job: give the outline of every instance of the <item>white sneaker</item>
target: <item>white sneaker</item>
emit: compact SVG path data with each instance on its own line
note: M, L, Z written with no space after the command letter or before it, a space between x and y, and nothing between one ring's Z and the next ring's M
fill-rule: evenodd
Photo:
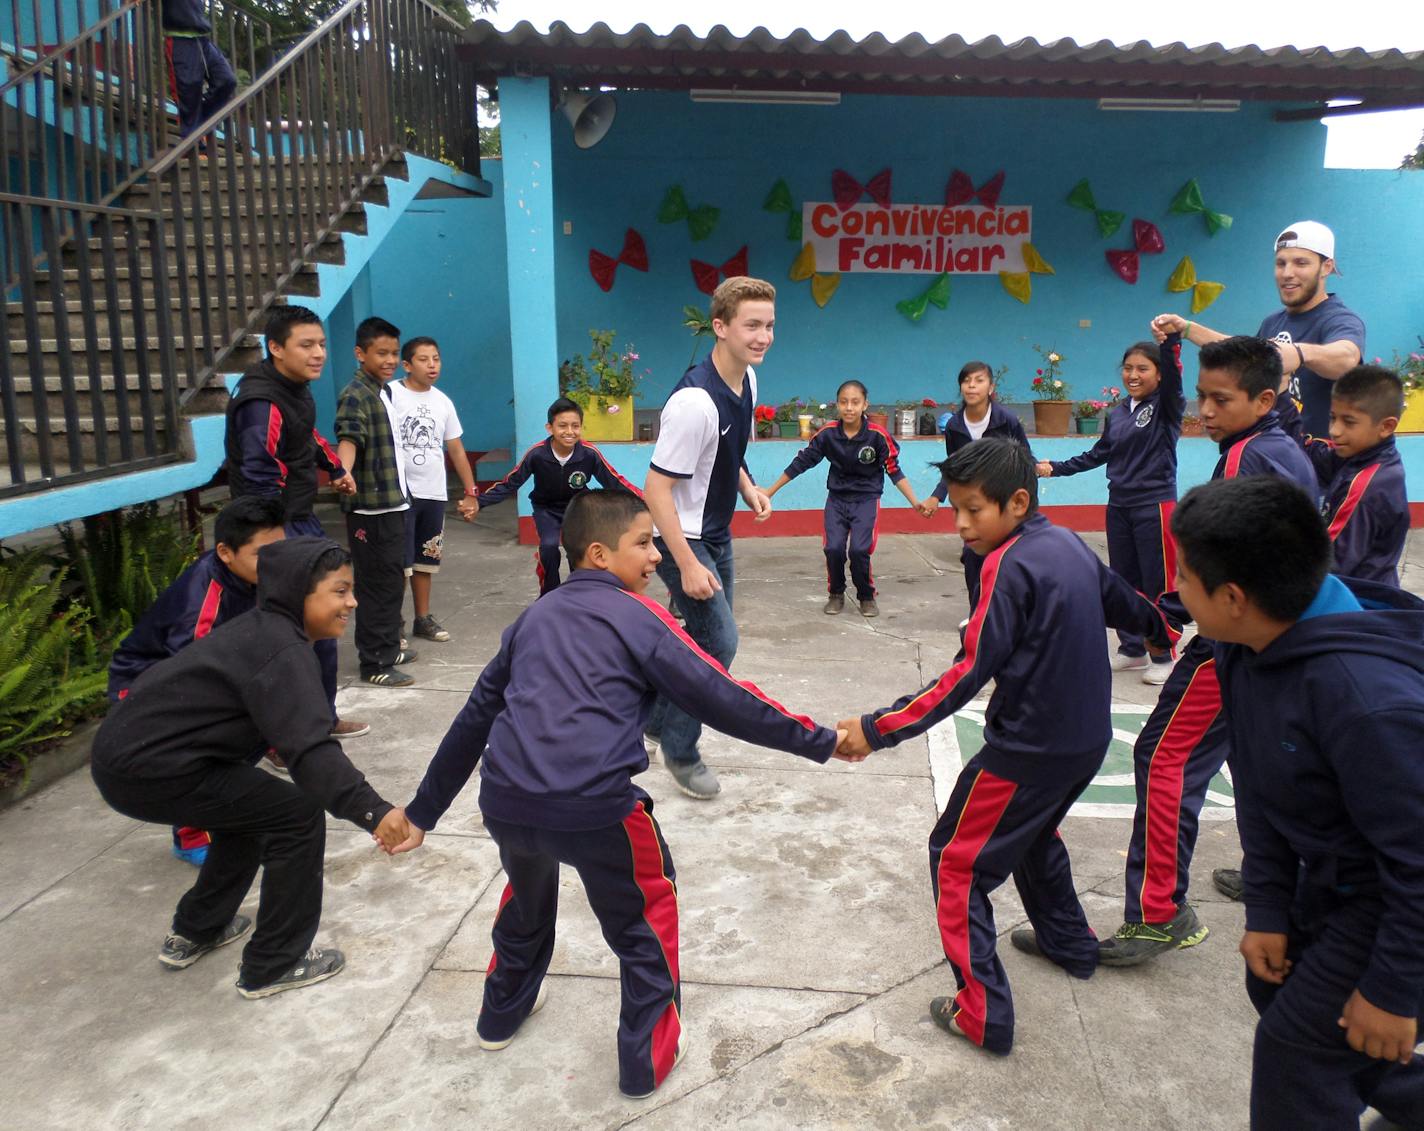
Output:
M1136 670L1146 668L1149 663L1147 656L1128 656L1118 652L1111 657L1110 666L1113 671Z
M1151 662L1142 673L1141 680L1144 684L1153 685L1162 685L1167 681L1174 666L1172 663Z

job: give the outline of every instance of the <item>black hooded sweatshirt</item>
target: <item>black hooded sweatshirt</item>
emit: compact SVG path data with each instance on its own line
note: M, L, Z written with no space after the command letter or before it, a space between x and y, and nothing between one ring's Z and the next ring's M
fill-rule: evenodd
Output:
M217 764L246 762L265 740L286 761L294 783L332 814L371 832L392 807L375 792L330 735L330 711L316 654L304 629L304 602L314 564L335 543L323 538L296 536L261 548L256 609L233 618L175 655L150 667L133 683L127 697L113 706L94 738L92 763L108 772L133 779L166 780L199 774Z

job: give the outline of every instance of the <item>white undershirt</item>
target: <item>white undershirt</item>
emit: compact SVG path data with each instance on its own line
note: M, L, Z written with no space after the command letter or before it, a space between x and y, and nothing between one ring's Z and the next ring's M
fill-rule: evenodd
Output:
M970 420L966 414L962 416L962 420L973 441L977 441L983 438L991 419L991 413L987 411L982 419L977 423Z

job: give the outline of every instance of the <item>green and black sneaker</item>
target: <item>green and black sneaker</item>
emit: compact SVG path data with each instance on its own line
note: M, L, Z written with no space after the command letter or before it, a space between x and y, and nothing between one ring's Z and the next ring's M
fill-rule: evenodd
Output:
M1140 964L1166 951L1194 946L1207 938L1210 929L1200 923L1193 908L1184 902L1172 920L1164 924L1124 923L1113 937L1099 942L1099 961L1103 966L1124 967Z

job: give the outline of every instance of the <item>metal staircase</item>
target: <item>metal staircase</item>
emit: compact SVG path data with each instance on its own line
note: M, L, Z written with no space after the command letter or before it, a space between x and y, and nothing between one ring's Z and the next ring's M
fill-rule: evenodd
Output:
M185 460L185 413L215 409L225 395L220 377L257 359L265 310L288 295L315 294L318 262L341 262L343 232L364 232L366 204L385 202L386 177L404 177L407 151L479 173L473 69L456 58L459 26L424 0L350 0L287 52L181 143L172 134L155 1L128 0L80 36L17 69L0 89L0 231L7 338L0 356L0 499Z

